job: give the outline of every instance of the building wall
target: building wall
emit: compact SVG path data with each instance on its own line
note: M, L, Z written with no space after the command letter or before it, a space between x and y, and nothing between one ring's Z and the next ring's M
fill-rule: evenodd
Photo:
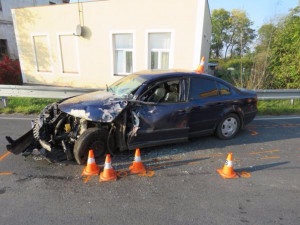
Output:
M0 39L4 39L7 40L8 54L9 52L10 57L14 59L18 58L18 54L16 41L14 32L13 21L11 11L11 9L16 8L32 6L41 5L49 5L49 0L1 0L2 10L0 10ZM63 2L63 0L52 0L50 1L58 4Z
M205 6L206 0L112 0L92 2L67 4L48 7L36 7L13 10L15 28L17 35L22 72L28 83L39 83L55 85L85 87L103 87L121 78L113 75L113 59L112 34L128 32L133 34L134 40L133 71L139 71L147 68L148 51L147 32L171 32L173 39L173 51L171 55L171 68L196 69L196 59L200 59L201 54L208 52L202 51L202 42L196 50L195 43L202 41L203 34L201 29L205 20L202 15L198 15L199 10ZM80 23L83 27L83 34L79 37L75 36L69 38L74 44L74 48L69 54L60 49L61 43L60 35L72 35L75 31L76 25ZM62 58L69 59L76 57L77 67L72 69L77 71L64 72L62 66ZM38 44L43 51L35 52L33 44L36 40L35 36L43 36L39 38L42 42ZM37 65L36 54L40 55L44 54L47 60L40 62L41 68Z
M201 42L201 51L200 55L203 56L205 56L205 70L207 73L208 69L208 64L210 48L211 40L212 25L211 24L211 18L209 6L207 1L203 1L204 5L203 8L204 10L203 15L204 13L203 22L202 36L203 38Z

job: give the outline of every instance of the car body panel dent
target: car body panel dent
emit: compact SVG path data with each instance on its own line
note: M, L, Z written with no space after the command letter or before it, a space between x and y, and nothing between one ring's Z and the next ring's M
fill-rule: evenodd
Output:
M173 103L150 105L142 105L135 110L135 112L138 116L139 121L138 128L135 133L135 136L131 138L128 144L130 145L134 145L138 143L142 144L151 141L151 140L160 141L167 139L187 138L189 129L187 121L188 119L188 113L185 107L187 107L188 103L182 102L180 103Z
M103 122L112 122L126 107L128 103L125 98L119 98L113 94L109 92L102 91L94 92L74 97L66 100L59 104L58 107L60 110L73 116L81 118L92 121Z

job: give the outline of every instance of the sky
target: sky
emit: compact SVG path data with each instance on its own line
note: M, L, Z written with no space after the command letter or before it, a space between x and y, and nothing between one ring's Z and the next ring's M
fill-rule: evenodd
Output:
M300 4L300 0L208 0L209 4L210 10L223 8L228 11L235 9L240 9L246 11L247 15L250 19L250 20L254 22L253 28L257 30L264 24L270 22L271 20L275 20L289 13L289 9L294 8Z
M208 0L209 4L210 10L223 8L228 11L235 9L240 9L246 11L248 16L250 20L254 22L253 29L257 30L265 23L267 23L275 19L275 20L289 13L289 9L294 8L300 4L300 0ZM91 0L79 0L80 2L89 1L93 1ZM70 0L70 2L78 2L78 0Z

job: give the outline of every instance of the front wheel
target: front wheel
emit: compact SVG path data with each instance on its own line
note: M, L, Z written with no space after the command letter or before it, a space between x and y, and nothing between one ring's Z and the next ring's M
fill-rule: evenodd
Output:
M88 157L88 153L90 149L92 149L94 153L95 158L103 156L107 151L107 139L108 133L105 129L93 128L89 128L79 137L75 143L74 148L74 156L76 160L77 163L81 165L86 163Z
M233 114L226 115L221 121L217 127L215 133L218 138L223 139L230 139L234 137L236 135L240 128L240 121L239 117L235 114L231 113Z

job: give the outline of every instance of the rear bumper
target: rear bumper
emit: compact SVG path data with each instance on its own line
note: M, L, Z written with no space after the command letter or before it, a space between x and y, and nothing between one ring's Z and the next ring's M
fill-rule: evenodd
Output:
M244 126L251 122L255 117L257 113L257 110L249 113L246 113L244 116L244 125L243 123Z

